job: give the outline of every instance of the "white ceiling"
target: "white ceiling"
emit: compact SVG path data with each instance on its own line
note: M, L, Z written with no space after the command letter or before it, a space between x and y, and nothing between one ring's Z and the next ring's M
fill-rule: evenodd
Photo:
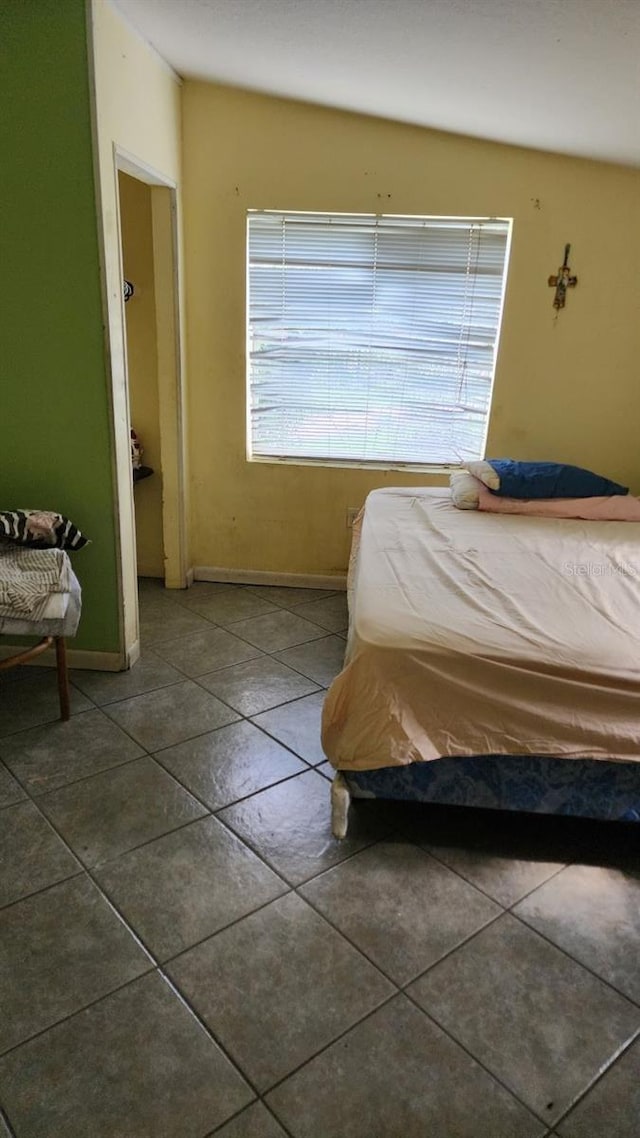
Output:
M117 7L180 75L221 82L269 93L499 141L640 166L640 0L117 0Z

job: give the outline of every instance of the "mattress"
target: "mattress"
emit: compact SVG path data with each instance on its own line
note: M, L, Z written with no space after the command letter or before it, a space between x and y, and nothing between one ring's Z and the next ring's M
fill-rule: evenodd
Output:
M335 768L363 770L457 756L528 755L638 762L640 758L640 524L508 516L455 510L448 490L385 489L372 492L367 499L349 575L350 627L345 666L329 690L323 711L322 746Z

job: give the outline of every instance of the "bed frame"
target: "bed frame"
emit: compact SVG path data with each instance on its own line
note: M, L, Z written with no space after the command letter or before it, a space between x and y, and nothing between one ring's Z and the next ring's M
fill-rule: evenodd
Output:
M337 771L332 782L332 831L336 838L343 839L347 834L349 808L352 798L380 798L545 814L563 815L613 821L640 822L640 763L586 759L564 759L547 756L526 756L490 755L436 759L430 762L358 771Z

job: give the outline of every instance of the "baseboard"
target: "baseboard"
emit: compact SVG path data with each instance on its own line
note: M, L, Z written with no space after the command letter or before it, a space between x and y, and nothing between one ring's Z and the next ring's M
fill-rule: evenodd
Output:
M263 585L316 589L324 589L337 591L346 590L347 575L305 574L237 569L227 569L210 566L194 566L193 576L196 581L203 581L238 584Z
M104 671L119 671L123 669L123 660L119 653L103 652L70 648L67 643L67 661L70 668ZM54 649L49 649L22 666L41 666L56 667L56 658ZM25 645L1 645L0 650L0 659L4 659L25 650ZM137 654L134 660L133 653L135 647L130 654L132 665L139 656L139 644L137 644Z

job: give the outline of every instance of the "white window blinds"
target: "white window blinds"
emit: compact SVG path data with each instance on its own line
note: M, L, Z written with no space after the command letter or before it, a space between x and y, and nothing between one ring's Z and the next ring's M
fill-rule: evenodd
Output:
M456 464L483 456L504 290L509 220L253 212L248 215L248 428L250 457L406 465Z

